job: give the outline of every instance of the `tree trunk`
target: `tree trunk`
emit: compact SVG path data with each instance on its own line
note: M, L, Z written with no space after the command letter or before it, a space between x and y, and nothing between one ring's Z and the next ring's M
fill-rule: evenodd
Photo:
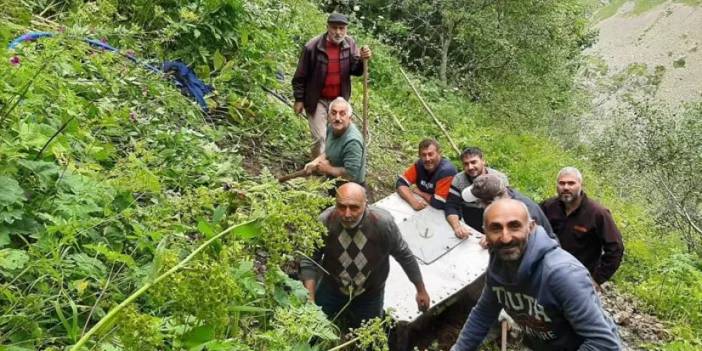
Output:
M442 83L445 85L447 84L447 69L449 49L452 41L453 33L453 22L449 22L446 27L446 34L440 34L441 48L441 60L439 72L439 76Z

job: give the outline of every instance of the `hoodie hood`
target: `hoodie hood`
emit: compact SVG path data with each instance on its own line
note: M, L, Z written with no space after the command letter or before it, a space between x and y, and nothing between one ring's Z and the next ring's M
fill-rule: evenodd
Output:
M490 279L501 285L512 286L525 284L529 282L531 277L539 263L547 253L558 248L558 243L547 235L543 227L537 225L535 231L529 237L527 241L526 247L517 270L516 274L501 260L494 253L490 252L490 261L488 269Z

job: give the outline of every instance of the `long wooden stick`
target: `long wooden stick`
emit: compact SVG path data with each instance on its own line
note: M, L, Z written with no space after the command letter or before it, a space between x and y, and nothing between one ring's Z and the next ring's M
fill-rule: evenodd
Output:
M440 121L435 115L414 86L407 75L401 67L400 71L417 97L425 109L430 115L443 133L449 141L451 145L457 154L461 154L460 150L451 137L443 125Z
M397 117L391 110L387 110L387 113L391 116L393 120L403 133L404 131L405 133L405 129Z
M501 323L501 349L502 351L506 351L507 349L507 334L509 326L509 325L507 320L503 320Z
M369 70L369 63L368 59L364 59L363 62L363 128L364 146L364 150L367 150L369 134L368 125L368 116L369 94L368 88Z
M306 173L304 169L285 175L278 178L279 183L283 183L287 181L295 178L302 177L306 175Z

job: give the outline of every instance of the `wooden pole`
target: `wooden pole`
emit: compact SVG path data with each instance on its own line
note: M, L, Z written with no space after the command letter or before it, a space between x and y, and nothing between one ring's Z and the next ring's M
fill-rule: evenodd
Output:
M362 167L365 167L366 173L368 170L368 157L369 149L368 151L369 143L368 114L369 96L368 82L369 72L369 63L368 59L363 59L363 125L362 129L364 148L363 146L362 161Z
M501 323L501 349L502 351L506 351L507 349L507 334L509 326L509 324L507 320L503 320Z
M405 132L405 129L395 114L389 108L388 107L387 112L392 118L395 123L400 129L403 132ZM387 106L386 107L387 109Z
M304 169L285 175L278 178L276 179L281 183L283 183L291 179L306 176L306 173Z
M443 133L449 141L454 150L455 150L456 154L460 155L461 151L460 150L451 137L443 125L440 121L435 115L430 108L426 103L417 90L411 82L409 78L402 68L400 68L400 71L417 97L425 109L433 119Z
M369 95L368 87L369 73L369 63L368 59L364 59L363 62L363 125L362 129L364 140L364 150L367 149L368 143L369 132L368 127L368 117Z

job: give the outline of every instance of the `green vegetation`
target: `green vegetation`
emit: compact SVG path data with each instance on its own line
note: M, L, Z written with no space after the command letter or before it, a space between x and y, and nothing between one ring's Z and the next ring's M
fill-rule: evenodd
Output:
M331 201L322 195L327 183L298 180L281 187L272 175L299 169L307 159L307 124L287 106L263 92L262 86L289 94L289 82L301 44L324 30L324 17L314 4L304 1L243 0L173 1L154 3L137 1L7 3L0 18L0 40L4 43L31 29L59 31L58 37L25 44L13 52L0 45L0 252L0 343L13 350L58 350L74 344L121 302L142 288L141 294L86 342L99 350L187 349L196 350L305 350L341 347L341 334L307 298L304 288L286 275L297 252L310 253L320 242L322 229L315 216ZM460 146L479 145L485 149L491 166L508 172L512 185L539 200L553 195L556 171L568 164L583 169L588 193L610 207L625 236L627 253L615 284L643 299L653 311L672 322L675 340L670 351L699 347L702 316L699 256L684 245L682 227L665 227L665 217L649 216L647 201L628 192L627 177L607 174L603 168L645 170L631 166L645 160L632 148L617 168L613 164L623 145L599 149L594 158L585 147L561 148L557 136L577 133L564 116L579 112L581 98L571 87L580 49L593 39L575 1L542 2L538 17L524 3L504 5L502 17L490 15L493 2L486 3L485 12L467 13L461 28L503 28L495 37L459 32L452 63L471 57L473 75L448 75L445 83L422 75L440 77L440 53L397 58L411 22L383 22L374 31L371 20L350 29L359 42L372 46L371 76L369 184L377 198L391 190L396 176L415 157L417 141L428 136L439 138L448 157L456 158L399 73L401 62L420 69L410 76ZM103 39L152 62L180 58L194 66L199 75L218 89L208 101L213 112L205 116L165 78L149 72L118 55L95 50L78 39L88 36ZM687 154L673 147L677 144L642 127L639 137L653 142L644 150L673 165L683 156L694 167L695 134L687 135ZM382 345L381 321L352 333L361 345ZM188 255L227 228L250 222L255 223L214 240L177 271ZM678 128L699 131L698 108ZM674 190L694 192L695 177ZM361 85L355 80L353 101L361 101ZM647 76L645 67L632 67L630 73ZM438 26L446 12L431 12ZM394 115L406 131L402 131L389 115ZM383 33L397 37L373 39ZM160 283L156 278L173 269ZM309 347L312 337L320 343Z
M240 139L256 143L265 131L278 134L285 126L271 123L283 108L275 103L266 104L258 86L271 77L276 61L258 63L247 69L233 64L236 55L203 50L201 64L220 73L211 81L222 85L235 79L222 98L228 102L229 112L205 116L168 81L117 55L94 49L77 39L88 35L109 40L113 45L139 51L145 48L165 46L166 37L155 35L153 41L144 40L147 28L115 26L110 20L126 20L108 2L99 7L87 2L55 14L65 27L42 21L44 29L64 32L57 37L23 45L14 53L2 46L0 105L0 170L0 251L1 296L0 343L18 349L57 350L78 342L99 321L108 322L87 343L102 349L223 349L249 350L304 345L313 337L333 342L339 334L321 312L308 304L305 289L281 270L282 264L290 261L295 250L309 254L320 242L321 226L316 220L319 210L330 203L320 192L320 183L295 184L282 188L266 169L254 175L245 175ZM274 44L275 33L263 29L272 16L258 17L253 11L274 8L268 2L248 3L247 13L225 1L217 9L196 7L215 23L235 8L242 26L268 34L250 42L242 56L263 57L265 45ZM13 8L15 17L2 19L2 43L28 30L29 9ZM175 269L199 245L227 227L252 221L257 224L243 232L236 230L205 247L182 269ZM185 40L184 52L200 43L187 36L200 26L165 27ZM269 151L302 148L295 138L271 138ZM106 318L115 307L142 286L141 294L112 320ZM223 44L219 50L232 53L235 46ZM280 16L287 16L292 9L277 7ZM254 98L240 93L255 89Z
M606 5L598 9L593 16L593 20L595 23L611 17L615 15L623 5L629 2L633 2L633 7L631 11L626 14L629 16L634 16L642 14L660 5L665 3L671 0L612 0ZM690 6L698 6L702 1L698 0L674 0L671 2L684 4Z
M518 122L515 126L542 126L549 121L548 115L566 111L572 104L572 77L577 69L582 49L591 45L597 32L589 30L586 14L587 9L580 0L516 1L499 2L491 1L450 1L430 2L418 0L404 0L395 2L371 1L355 8L354 3L331 1L327 9L337 8L352 14L367 28L386 44L391 45L404 64L429 77L436 77L445 87L456 88L473 101L487 106L495 113L494 117L509 123Z
M627 250L625 263L617 274L618 286L644 302L651 311L670 323L674 341L666 345L664 349L677 350L699 349L702 339L700 332L700 276L702 262L700 249L702 213L698 184L702 150L698 135L701 131L699 102L680 108L665 105L654 98L666 69L658 65L653 70L639 64L633 64L610 77L600 74L601 65L594 62L586 70L587 76L601 79L597 84L603 95L616 96L620 102L616 111L610 111L608 118L611 127L591 140L590 159L600 167L602 176L608 178L610 185L618 189L633 203L640 203L638 213L621 212L626 219L644 218L643 225L638 225L627 234ZM685 67L685 58L671 58L674 68Z
M673 67L676 68L680 68L685 67L686 63L686 58L684 57L680 57L682 58L679 58L674 61L673 62Z
M617 13L621 6L628 2L630 0L613 0L600 9L595 13L593 21L598 22L613 16Z
M701 278L702 234L698 225L702 220L702 196L697 185L700 181L702 143L698 136L702 128L700 117L702 107L697 103L676 116L658 107L647 105L636 106L635 114L629 117L620 116L617 125L605 135L595 148L599 163L621 177L613 184L630 189L648 203L649 220L654 228L649 237L648 247L634 246L633 257L642 261L632 267L626 267L623 276L628 288L653 307L666 318L678 321L677 328L681 329L702 324L702 282Z
M635 3L632 13L632 15L636 15L641 14L648 11L657 6L666 2L666 0L637 0Z

